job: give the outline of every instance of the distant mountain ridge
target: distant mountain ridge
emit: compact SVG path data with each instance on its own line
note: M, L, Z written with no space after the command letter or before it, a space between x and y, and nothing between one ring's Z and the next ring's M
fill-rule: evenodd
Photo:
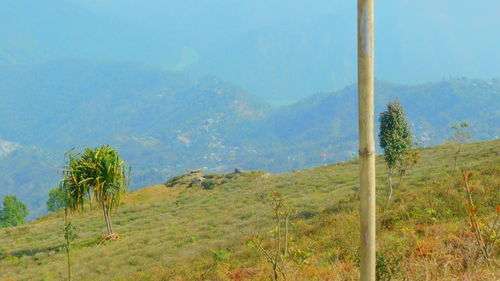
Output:
M167 178L194 168L204 168L209 172L224 172L239 167L246 169L263 169L273 172L283 172L352 158L357 152L357 89L354 84L339 91L316 94L289 106L274 108L251 94L214 77L195 78L183 74L168 72L140 64L81 60L60 60L37 65L0 66L0 138L7 154L0 156L0 197L9 194L17 195L29 204L33 217L44 212L48 190L56 186L64 160L64 153L72 149L76 151L85 146L111 144L117 147L126 161L132 166L132 189L164 182ZM467 120L475 140L495 139L500 135L500 84L498 80L453 79L419 85L409 86L380 81L376 82L376 119L388 101L398 98L406 110L418 142L427 146L441 143L449 137L452 125Z
M132 0L21 0L23 1L0 1L0 64L37 63L66 58L114 60L126 60L150 64L163 69L189 72L198 75L215 75L242 87L264 99L278 102L295 101L314 92L340 88L356 82L356 1L339 0L275 0L234 1L230 0L191 0L177 1L155 0L142 1ZM404 1L380 1L376 6L376 70L377 78L406 83L420 83L452 76L487 78L499 78L500 37L496 36L500 6L498 0L466 1L447 0L435 1L408 0Z
M375 94L375 110L376 114L384 110L387 103L391 100L398 99L405 108L409 119L413 124L414 131L423 145L435 145L446 140L442 133L461 120L469 121L473 135L479 139L485 139L500 135L498 126L500 119L500 112L498 98L500 98L500 84L498 80L486 81L460 78L412 86L398 84L382 81L376 81ZM275 127L277 133L282 139L286 139L291 142L301 142L312 136L317 140L327 133L331 139L332 133L326 132L344 132L341 136L357 137L357 86L353 85L336 92L322 93L304 99L290 106L284 107L271 117L268 123ZM341 119L354 121L342 125L338 123ZM321 129L310 125L311 124L324 124L325 128ZM292 139L289 135L291 131L295 131Z
M15 119L17 121L0 124L0 133L8 138L15 139L21 142L44 146L69 148L75 145L75 141L90 143L108 141L115 141L116 136L137 135L141 137L173 137L160 135L162 132L179 130L179 119L185 128L197 125L205 119L217 116L234 123L265 118L271 108L251 95L216 78L209 77L197 79L136 64L74 61L67 60L22 68L18 66L8 75L0 76L0 90L2 94L2 111L0 115L3 120ZM1 67L0 72L9 70Z

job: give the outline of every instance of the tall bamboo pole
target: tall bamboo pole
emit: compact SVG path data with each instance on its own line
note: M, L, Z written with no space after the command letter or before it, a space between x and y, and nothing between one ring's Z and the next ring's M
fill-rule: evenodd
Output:
M375 281L375 230L375 155L374 132L374 19L374 0L358 0L358 111L359 133L359 151L360 159L359 163L360 175L360 210L361 222L360 273L360 281Z

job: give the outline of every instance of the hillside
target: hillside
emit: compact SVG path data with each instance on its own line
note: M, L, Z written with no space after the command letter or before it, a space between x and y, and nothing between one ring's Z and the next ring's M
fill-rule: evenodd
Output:
M0 124L0 134L8 140L45 147L68 149L83 142L92 145L105 142L116 142L122 137L141 138L153 137L167 143L173 141L181 134L185 134L188 139L192 129L204 126L209 126L214 136L225 133L216 126L220 123L229 130L236 131L246 121L263 119L269 111L269 106L251 95L216 78L205 77L199 79L138 64L76 60L64 60L36 65L0 66L0 90L2 94L0 118L7 121ZM208 139L213 136L204 136Z
M18 173L19 177L2 178L0 197L13 193L29 204L30 208L36 210L32 214L39 215L44 206L48 190L56 186L59 178L51 176L49 182L41 178L31 179L29 175L36 173L30 170L56 159L56 166L49 174L54 174L63 164L65 152L87 146L110 144L116 146L133 169L133 187L138 188L162 181L191 167L219 167L224 156L226 165L231 155L251 149L242 147L241 141L259 120L266 118L271 110L270 106L242 90L218 79L210 77L196 78L137 64L127 63L63 60L44 64L7 66L0 67L0 91L2 95L0 102L0 139L6 143L14 143L21 147L35 147L50 158L45 159L28 157L15 159L19 167L28 167L27 171L17 171L6 162L21 154L14 154L9 157L0 153L0 165L11 167L4 172L6 176ZM43 191L44 195L29 198L17 191L31 192L35 189Z
M61 175L59 159L53 151L45 150L31 146L24 147L18 147L13 151L3 154L0 151L0 169L1 173L0 180L0 198L9 195L15 195L23 200L30 210L30 214L29 218L34 218L47 212L45 202L43 200L48 197L47 191L57 186L59 179Z
M423 146L437 145L447 141L451 133L452 126L463 120L469 122L471 135L477 140L494 139L500 137L500 109L500 80L484 81L469 79L455 79L411 86L380 81L375 82L375 102L376 124L378 128L378 114L386 109L387 102L398 99L404 108L416 141ZM327 161L347 160L357 153L357 86L353 85L339 91L320 93L304 99L290 106L284 107L268 118L261 132L265 132L265 137L259 138L265 140L270 139L279 140L284 151L284 158L290 154L295 158L300 158L300 153L305 154L305 165L316 165L321 163L320 153L327 153ZM281 167L289 167L285 164Z
M127 194L124 204L114 214L115 230L123 236L121 240L98 246L98 242L105 229L100 210L96 208L71 216L78 233L72 254L75 280L268 280L269 268L253 243L248 242L254 233L264 237L263 247L269 247L266 233L273 228L269 191L278 190L296 211L290 232L295 238L294 246L304 261L290 277L294 280L342 280L357 280L357 246L358 228L357 197L357 164L355 160L350 162L327 165L285 174L269 174L263 171L255 171L239 174L211 175L222 180L211 191L181 184L168 188L164 185L151 186ZM451 170L453 155L456 145L442 145L436 147L420 148L421 161L411 168L402 185L396 188L394 202L386 205L385 171L381 157L377 158L379 268L380 280L387 280L389 274L398 280L485 280L498 280L494 268L488 271L480 258L468 225L464 204L466 195L460 185L460 172ZM62 280L65 275L65 255L62 251L62 212L58 211L19 227L0 229L0 275L5 280ZM474 183L481 187L475 198L482 207L478 214L485 220L493 219L495 206L499 206L500 152L500 140L467 144L459 159L459 167L475 172ZM495 257L498 263L498 248Z
M191 169L204 168L209 172L228 172L239 166L245 169L263 169L273 172L283 172L351 159L357 150L356 107L356 86L350 86L338 91L317 94L286 107L274 108L246 91L214 77L193 77L140 64L81 60L59 60L41 64L0 66L0 120L0 167L4 167L0 191L0 198L6 195L15 195L28 204L32 218L44 213L48 191L57 185L59 169L63 166L65 152L87 146L110 144L118 148L123 157L132 168L132 189L151 185ZM453 79L413 86L377 81L376 112L382 111L388 100L398 98L406 109L418 142L424 146L439 144L447 140L451 133L450 127L458 122L467 121L474 141L493 139L499 137L500 111L500 82L495 80ZM16 149L37 150L36 156L28 157L26 153L13 153Z

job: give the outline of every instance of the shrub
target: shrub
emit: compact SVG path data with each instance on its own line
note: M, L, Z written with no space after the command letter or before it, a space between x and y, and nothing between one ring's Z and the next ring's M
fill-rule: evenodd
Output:
M197 178L193 178L190 183L189 182L188 188L194 187L198 187L201 186L202 183L201 179Z
M26 218L29 214L29 210L27 206L23 203L18 200L16 196L5 196L3 202L3 208L0 208L0 228L3 227L17 226L26 223Z
M58 210L67 206L66 201L66 196L65 191L61 188L55 188L49 191L49 198L46 203L48 211L50 212L54 212Z
M182 175L177 175L179 176L175 176L166 181L165 184L167 187L174 187L176 185L180 184L180 182L184 176Z
M211 190L215 188L216 184L217 183L213 180L209 179L210 180L206 180L201 183L203 189L207 190Z
M390 255L386 253L378 253L376 260L376 280L382 281L389 280L387 281L394 280L395 275L401 270L400 261L401 263L401 257L397 256Z

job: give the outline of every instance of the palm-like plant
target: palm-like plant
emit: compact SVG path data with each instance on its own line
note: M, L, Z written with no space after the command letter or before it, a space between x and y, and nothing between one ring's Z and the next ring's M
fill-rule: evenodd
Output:
M108 236L113 235L113 230L111 220L111 210L117 208L121 201L129 183L130 171L126 166L125 162L121 160L118 152L111 146L104 146L93 149L87 148L83 153L68 153L68 165L64 170L64 177L62 181L62 188L66 191L68 208L72 210L82 210L86 202L91 203L95 201L101 205L107 228Z

